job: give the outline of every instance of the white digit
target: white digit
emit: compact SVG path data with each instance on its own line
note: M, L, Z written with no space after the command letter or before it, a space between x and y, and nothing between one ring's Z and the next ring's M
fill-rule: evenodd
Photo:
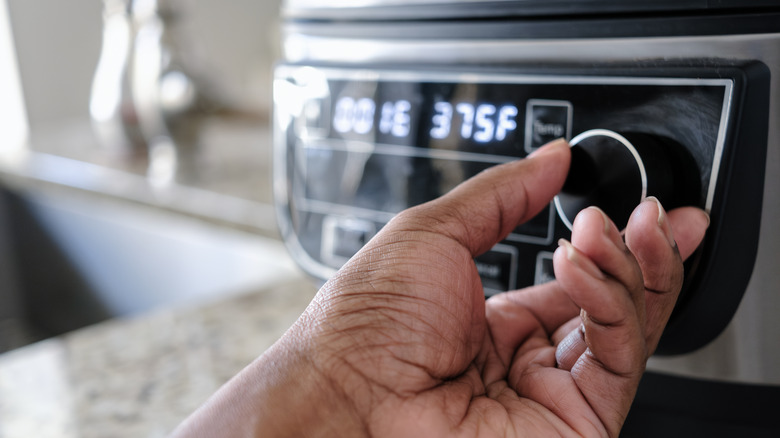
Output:
M349 97L342 97L337 102L333 122L333 127L337 132L344 133L351 131L353 124L353 119L355 100Z
M465 139L470 138L472 133L474 118L474 106L468 103L459 103L456 107L457 112L463 115L463 121L461 127L461 136Z
M431 138L444 139L449 135L451 127L451 121L453 113L452 105L448 102L440 101L435 103L434 108L437 113L432 117L433 127L430 132Z
M373 100L369 98L363 98L358 100L354 110L353 123L353 129L356 134L365 134L370 132L373 128L373 124L375 109L375 104Z
M476 142L485 143L491 141L494 137L495 122L488 117L491 116L496 112L496 106L489 104L482 104L477 107L476 113L475 122L479 130L475 132L473 137Z
M391 132L394 137L404 137L408 135L410 131L410 123L411 119L409 113L411 106L410 102L406 100L398 100L395 104L392 127Z
M496 129L495 139L499 141L504 140L508 132L516 129L517 125L514 119L518 113L517 107L510 105L502 106L499 111L498 121Z
M382 107L379 129L381 133L385 134L389 134L392 129L395 110L395 106L393 102L385 102Z

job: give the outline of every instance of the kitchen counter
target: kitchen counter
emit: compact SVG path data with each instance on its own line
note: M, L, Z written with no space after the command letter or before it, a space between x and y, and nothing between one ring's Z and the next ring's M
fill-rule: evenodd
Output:
M198 307L161 310L133 318L111 320L0 355L0 438L52 437L160 437L168 435L178 423L207 399L216 389L270 346L297 318L316 292L311 280L300 277L287 279L263 289Z

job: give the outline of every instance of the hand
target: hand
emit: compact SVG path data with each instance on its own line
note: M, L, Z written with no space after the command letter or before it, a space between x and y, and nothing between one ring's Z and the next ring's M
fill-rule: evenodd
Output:
M486 301L473 260L547 205L563 184L571 155L567 144L561 141L547 146L528 159L494 167L463 184L440 199L405 211L395 218L322 288L301 318L278 343L224 387L203 409L178 430L183 434L261 436L303 435L342 436L617 436L631 404L647 360L655 348L677 298L683 279L682 261L699 245L709 221L705 213L695 208L676 209L667 215L657 201L650 199L637 206L625 230L625 243L615 225L597 208L585 209L574 222L571 243L563 241L554 254L555 282L498 295Z

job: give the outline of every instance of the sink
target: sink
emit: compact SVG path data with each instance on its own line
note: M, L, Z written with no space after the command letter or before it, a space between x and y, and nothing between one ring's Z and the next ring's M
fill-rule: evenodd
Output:
M0 191L0 272L0 286L7 285L0 294L0 319L16 322L14 330L6 330L5 337L18 336L20 323L28 341L57 335L111 318L126 317L162 308L193 306L254 290L301 275L279 240L187 216L103 196L62 189L57 191L50 190ZM0 352L3 345L18 346L21 340L3 339L3 329L0 325Z

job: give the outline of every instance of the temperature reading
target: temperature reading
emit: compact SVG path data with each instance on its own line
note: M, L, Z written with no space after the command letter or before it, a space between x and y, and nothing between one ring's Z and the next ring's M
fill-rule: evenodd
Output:
M517 126L515 119L518 114L518 108L513 105L506 105L499 107L489 103L485 103L477 105L463 102L456 104L454 108L449 102L439 101L434 104L434 114L432 118L433 127L430 132L431 138L442 139L449 137L453 127L453 121L456 115L460 124L458 132L463 139L472 139L479 143L487 143L493 141L503 141L509 133L515 130Z

